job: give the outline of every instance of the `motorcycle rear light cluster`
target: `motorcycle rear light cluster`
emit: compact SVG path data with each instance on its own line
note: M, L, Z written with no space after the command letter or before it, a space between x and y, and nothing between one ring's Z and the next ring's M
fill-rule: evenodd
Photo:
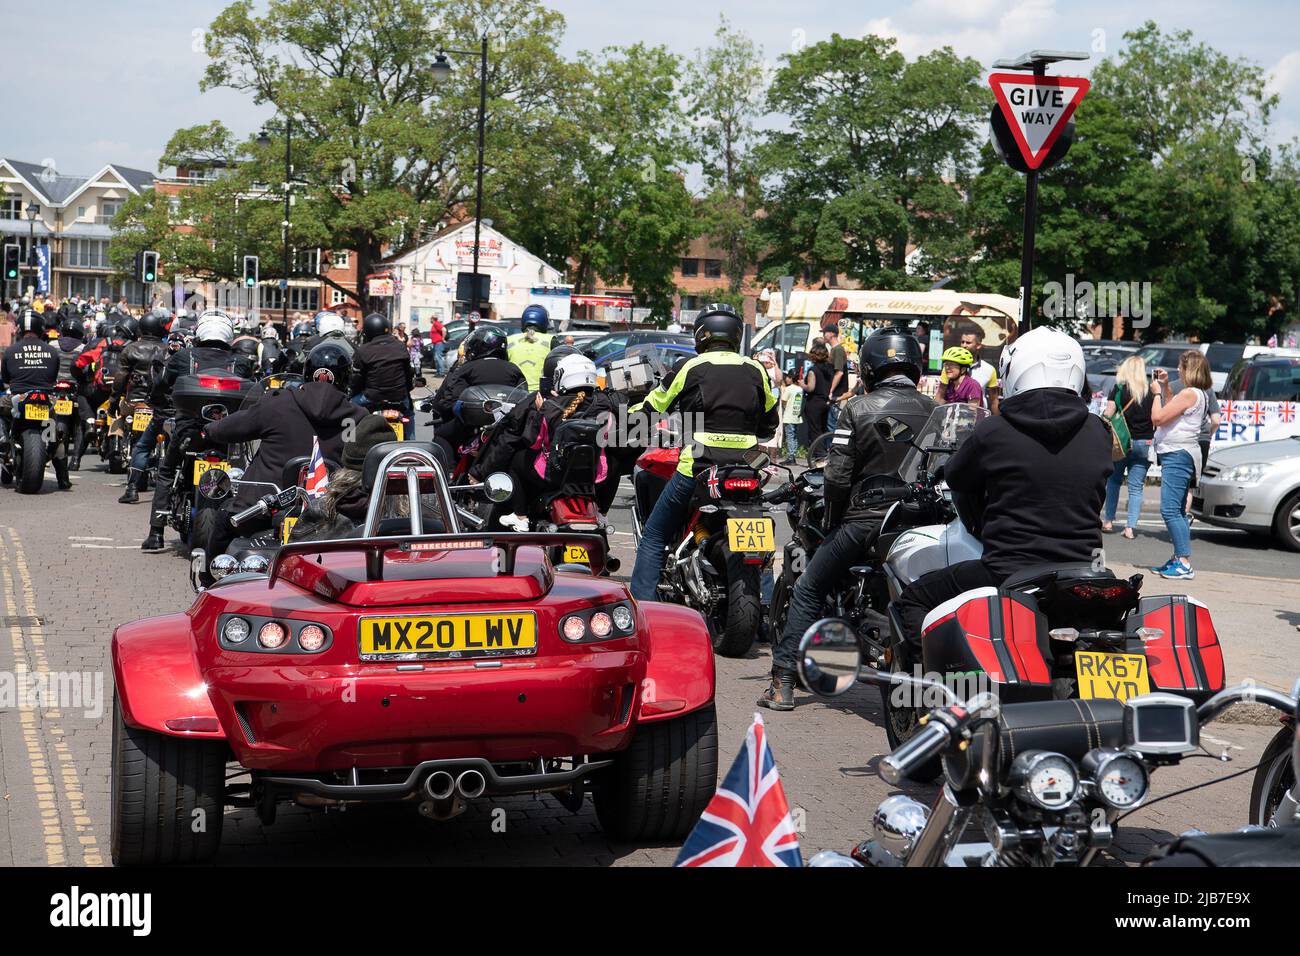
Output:
M1092 585L1080 584L1071 587L1070 591L1078 597L1085 599L1092 599L1097 598L1112 599L1120 597L1128 593L1130 589L1125 585L1113 585L1102 587L1097 587Z
M582 643L615 639L631 636L635 631L635 619L630 607L624 603L571 613L562 619L559 627L561 638L570 643Z
M199 375L198 380L198 388L211 389L222 391L238 391L241 386L242 380L236 377L210 376Z
M246 615L223 615L218 627L219 642L224 649L253 653L300 654L314 654L326 649L332 644L332 633L328 627L314 623Z
M759 486L759 479L755 478L731 478L723 480L723 487L725 491L751 491L756 490Z

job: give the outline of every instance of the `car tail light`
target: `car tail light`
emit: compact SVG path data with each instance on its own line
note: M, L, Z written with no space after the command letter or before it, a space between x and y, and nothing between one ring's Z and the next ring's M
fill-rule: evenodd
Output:
M759 479L755 478L729 478L723 480L723 489L726 491L751 491L756 490L759 486Z
M232 617L226 621L222 631L224 638L232 644L238 644L246 640L251 632L251 628L248 622L242 618Z
M625 605L618 605L613 610L612 615L612 619L616 627L621 630L630 631L633 627L633 617L630 609Z
M241 379L234 377L199 375L198 380L198 388L225 391L238 391L242 383Z
M326 638L325 632L318 625L310 624L301 629L298 635L298 641L303 650L311 652L320 650L324 645Z
M576 642L582 640L586 633L586 626L581 617L574 615L570 615L563 620L562 625L562 633L565 639L569 641Z
M288 636L286 628L280 623L272 621L264 624L258 632L258 643L268 649L276 649L284 645Z
M611 616L605 612L598 612L593 614L589 623L589 628L593 636L600 638L608 637L613 631L613 624Z
M560 624L560 632L563 639L570 643L578 643L616 639L631 636L635 633L635 618L629 605L621 603L616 605L596 608L570 614L563 618Z

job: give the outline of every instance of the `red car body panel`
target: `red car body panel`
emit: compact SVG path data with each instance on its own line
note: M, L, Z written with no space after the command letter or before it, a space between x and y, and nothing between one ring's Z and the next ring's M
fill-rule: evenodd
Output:
M493 550L388 552L381 580L367 580L365 561L353 553L289 556L273 586L264 578L223 583L200 594L188 612L135 622L118 628L112 644L115 678L127 723L161 733L227 739L238 762L250 769L303 772L409 766L431 759L481 757L494 762L611 753L628 747L637 722L672 718L710 704L715 689L712 650L705 623L696 611L670 605L632 602L624 584L604 577L554 572L542 548L523 546L516 553L514 575L493 575ZM395 614L442 615L496 610L536 614L537 649L529 656L465 659L361 661L357 622L372 613ZM217 622L224 613L318 623L330 629L332 641L317 654L236 651L220 645ZM560 638L559 623L568 613L620 602L635 611L635 633L625 638L574 644ZM166 721L197 716L216 716L222 732L177 734Z

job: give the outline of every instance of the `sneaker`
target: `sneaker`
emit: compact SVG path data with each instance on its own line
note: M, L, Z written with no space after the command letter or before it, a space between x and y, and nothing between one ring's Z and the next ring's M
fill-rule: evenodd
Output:
M529 529L529 523L526 517L520 515L510 514L506 514L501 516L498 520L500 525L515 532L527 532Z
M1172 567L1176 563L1176 558L1172 557L1159 567L1151 567L1149 570L1154 573L1162 575Z
M1195 576L1195 571L1190 565L1178 560L1174 560L1169 565L1159 570L1160 576L1169 579L1193 580Z

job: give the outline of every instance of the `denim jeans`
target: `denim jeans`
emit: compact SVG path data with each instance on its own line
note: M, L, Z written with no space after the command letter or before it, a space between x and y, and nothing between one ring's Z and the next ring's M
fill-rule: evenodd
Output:
M1190 558L1191 552L1190 528L1185 510L1186 495L1192 478L1195 473L1195 463L1190 453L1182 449L1158 455L1158 462L1161 467L1161 486L1160 503L1161 515L1169 531L1176 557Z
M829 406L828 411L825 431L832 432L836 429L841 406L838 401L832 400Z
M1148 456L1151 443L1149 440L1133 440L1127 457L1115 462L1113 471L1107 483L1104 516L1105 522L1112 522L1116 516L1119 492L1127 471L1127 484L1128 490L1126 527L1136 528L1140 515L1145 477L1149 466Z
M436 372L440 377L446 375L446 361L445 357L446 345L445 341L434 343L433 348Z
M662 573L664 549L684 526L689 517L690 504L695 490L695 479L676 472L664 488L642 530L630 587L633 598L637 600L656 600L658 582Z
M165 420L158 416L154 416L142 432L132 447L130 467L142 471L147 468L149 456L158 436L163 430Z
M792 459L795 458L798 450L798 423L787 423L784 427L786 451L787 457Z

